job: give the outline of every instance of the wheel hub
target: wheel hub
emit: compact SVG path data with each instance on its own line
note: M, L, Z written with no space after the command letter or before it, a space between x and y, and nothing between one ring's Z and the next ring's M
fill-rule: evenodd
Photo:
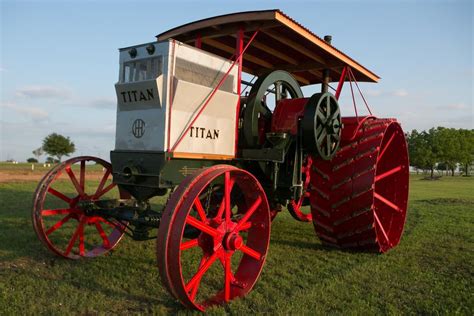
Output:
M227 250L234 251L239 249L243 246L244 242L242 237L237 233L229 233L224 237L224 241L223 244L225 249Z

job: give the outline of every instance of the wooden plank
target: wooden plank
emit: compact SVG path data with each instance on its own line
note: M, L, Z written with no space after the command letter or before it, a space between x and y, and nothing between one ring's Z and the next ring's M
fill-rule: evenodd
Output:
M223 43L213 39L207 38L206 39L202 39L202 42L206 44L232 54L235 52L235 48ZM249 54L250 53L246 53L243 59L247 59L252 62L266 68L271 68L274 66L273 65L259 58Z
M292 48L312 59L318 62L322 65L326 65L327 62L320 56L314 53L305 47L298 43L286 37L283 37L281 33L279 33L274 30L267 29L269 30L263 30L263 34L264 33L283 44Z
M279 64L274 66L280 69L283 69L289 72L297 72L308 71L316 75L318 75L322 76L322 72L321 71L325 69L329 69L337 73L341 73L342 69L342 67L338 67L339 63L336 65L333 63L329 63L329 65L323 66L318 62L304 62L306 63L292 64Z
M318 71L319 70L324 69L319 62L316 67L312 66L313 67L299 67L299 62L295 59L267 45L262 43L255 39L251 46L255 47L287 62L291 65L276 65L274 69L282 69L290 72L297 71L295 72L302 71L307 71L317 76L322 78L322 72ZM263 71L259 70L258 72L260 73ZM290 70L293 69L295 70Z
M233 53L236 52L234 48L225 44L214 39L207 38L201 40L205 44L229 53ZM264 60L250 54L246 53L244 56L244 60L247 60L264 68L264 70L268 70L277 69L274 65ZM304 84L308 84L311 82L305 78L300 76L294 75L295 78L300 82ZM255 74L255 71L252 71L251 74ZM264 72L262 70L259 74Z
M289 28L293 30L303 37L319 47L332 56L340 60L343 64L347 64L355 71L360 73L365 76L370 80L377 83L380 78L372 72L367 69L345 54L336 49L331 45L327 43L322 39L317 37L312 33L297 23L290 19L285 15L278 10L276 13L276 19Z
M233 36L239 31L242 26L241 24L233 24L225 27L220 27L216 25L209 27L210 28L200 30L193 32L186 33L175 36L174 38L182 42L190 44L196 37L199 33L201 38L218 38L224 36ZM257 30L261 30L274 27L279 24L275 21L265 21L265 23L259 22L253 22L245 24L245 32L254 32Z
M222 25L236 23L234 24L239 24L245 21L249 22L252 21L257 21L261 23L268 21L272 22L275 21L276 11L274 10L268 10L266 11L261 11L243 12L234 14L230 14L204 19L186 24L172 29L158 35L157 36L158 41L165 40L169 38L177 38L181 35L210 27L214 25Z

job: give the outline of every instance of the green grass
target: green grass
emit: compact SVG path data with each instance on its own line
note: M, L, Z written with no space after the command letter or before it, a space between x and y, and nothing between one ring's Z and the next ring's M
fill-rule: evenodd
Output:
M30 174L32 173L37 174L42 174L55 166L55 164L50 164L50 167L44 165L44 163L21 163L15 164L8 162L0 162L0 171L7 173L11 173ZM87 171L100 171L102 168L102 166L97 164L87 164ZM74 165L72 170L78 170L78 165ZM34 165L34 170L32 170L32 165Z
M404 235L399 246L383 255L347 252L323 247L316 237L311 224L295 222L287 213L280 214L273 223L270 250L263 272L253 291L243 299L237 300L227 306L210 309L211 314L249 314L260 313L285 314L472 314L474 307L474 178L444 177L438 181L424 181L413 175L411 182L409 209ZM143 314L188 313L180 304L173 300L160 283L155 255L155 241L135 242L126 237L111 255L89 260L70 261L58 258L48 252L36 238L30 220L31 201L36 182L0 183L0 314L120 314L139 313Z

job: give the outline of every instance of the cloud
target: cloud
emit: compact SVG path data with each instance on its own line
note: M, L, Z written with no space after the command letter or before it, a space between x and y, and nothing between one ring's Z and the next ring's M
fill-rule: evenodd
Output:
M69 98L72 93L68 88L51 86L34 85L30 86L27 86L16 91L17 96L23 97L34 98Z
M465 103L461 102L457 103L453 103L445 105L438 106L435 108L439 110L450 111L462 111L469 110L469 108ZM471 110L472 112L472 108L471 106Z
M391 95L399 97L404 97L408 96L408 92L404 89L399 89L394 91L393 91L389 94Z
M115 108L117 103L116 99L115 98L103 97L99 97L101 98L96 98L91 100L88 104L89 105L92 107L101 109L105 108L106 109Z
M1 107L9 109L14 111L20 114L25 115L30 118L36 121L44 121L49 119L49 113L43 109L36 107L25 106L19 105L13 102L5 102L1 104Z
M363 93L366 94L366 95L374 97L384 96L401 97L407 97L409 94L405 89L401 88L402 89L391 90L393 91L375 90L368 90Z

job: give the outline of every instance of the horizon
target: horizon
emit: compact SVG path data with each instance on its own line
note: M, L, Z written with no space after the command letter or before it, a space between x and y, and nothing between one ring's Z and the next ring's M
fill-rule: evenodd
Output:
M41 146L44 137L54 132L71 138L76 146L75 156L90 155L110 160L109 152L114 149L115 135L116 101L114 87L118 77L118 48L154 41L155 35L182 24L217 15L236 12L278 8L320 37L329 34L333 36L333 45L383 78L377 84L360 83L362 91L377 116L398 118L405 132L440 127L474 129L473 100L473 4L469 1L433 1L424 3L363 1L355 3L348 1L326 2L296 1L292 3L264 1L258 4L246 1L218 6L222 2L208 1L209 7L189 1L176 1L163 4L145 1L130 3L122 1L83 2L33 1L6 1L1 2L0 123L0 161L11 159L23 161L33 156L32 151ZM353 113L349 90L346 85L340 100L342 115L350 117ZM304 87L305 96L318 92L320 85ZM359 110L364 106L359 100ZM136 10L144 6L147 10ZM320 15L321 7L325 13Z

